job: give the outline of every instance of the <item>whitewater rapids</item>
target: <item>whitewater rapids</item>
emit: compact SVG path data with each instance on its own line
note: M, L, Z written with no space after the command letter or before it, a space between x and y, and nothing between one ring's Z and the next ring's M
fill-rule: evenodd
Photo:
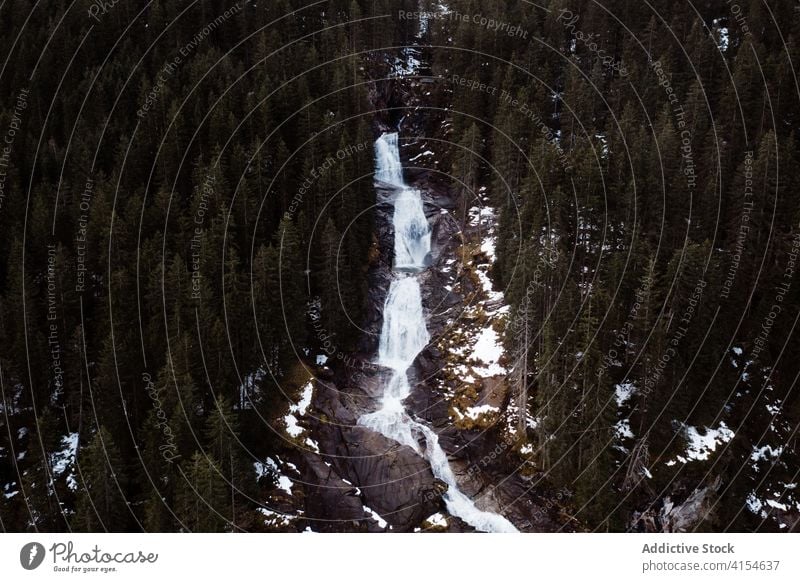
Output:
M425 319L417 274L426 268L431 244L431 233L419 191L408 187L403 180L397 133L385 133L375 142L376 179L394 187L397 191L394 203L394 276L384 306L384 314L379 346L378 363L393 370L391 378L385 387L380 409L359 418L358 423L402 444L410 447L430 463L433 474L449 486L443 497L448 511L481 532L514 532L519 531L501 515L479 510L468 496L460 491L446 455L438 441L438 435L429 427L413 419L407 412L403 403L412 391L407 374L416 357L430 341Z

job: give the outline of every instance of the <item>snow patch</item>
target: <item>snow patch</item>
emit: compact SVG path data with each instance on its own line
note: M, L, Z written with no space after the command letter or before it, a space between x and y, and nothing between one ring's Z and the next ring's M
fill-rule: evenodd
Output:
M753 451L751 454L751 460L755 462L767 460L771 458L774 459L780 456L783 452L783 446L778 446L774 448L770 444L759 447L753 447Z
M711 429L706 427L705 434L700 434L697 428L689 425L684 425L684 435L687 441L688 446L686 454L689 460L707 460L719 445L729 442L734 436L734 432L728 428L724 422L720 422L718 429Z
M433 151L427 150L409 159L410 162L413 162L422 157L434 155Z
M473 368L474 372L484 378L505 374L507 370L498 363L503 353L503 349L500 340L499 334L491 327L486 327L481 333L476 342L472 348L472 358L484 364L484 366Z
M286 526L292 523L292 521L297 517L291 515L279 513L264 507L262 507L257 510L265 517L265 524L272 527L281 526Z
M286 426L286 432L291 436L297 438L305 431L298 423L298 417L302 417L306 412L311 402L313 394L313 378L305 384L300 400L296 404L292 404L289 408L289 413L283 418Z
M79 435L76 431L62 437L60 443L62 448L54 452L50 455L50 461L52 468L53 478L59 477L74 466L76 457L79 439ZM67 485L69 489L73 491L77 490L77 480L76 482L74 471L71 469L67 475Z
M495 239L491 237L488 237L483 240L481 247L481 251L494 263L496 259L496 243Z
M277 482L276 486L287 493L288 495L292 495L292 491L293 481L281 471L280 464L270 457L268 457L264 463L257 461L253 463L258 479L269 474L275 474ZM287 465L296 470L296 467L292 464L287 462Z
M634 393L636 388L634 384L629 382L626 382L615 385L615 396L618 407L623 406L631 397Z
M747 497L745 502L748 509L753 513L758 515L762 511L763 505L762 501L756 496L754 492L750 492ZM761 513L762 517L766 517L765 513Z
M622 439L629 438L633 438L634 434L630 426L630 422L628 418L618 421L614 426L615 432L618 438Z
M432 527L441 527L445 528L449 526L446 518L440 511L428 517L425 521Z
M466 416L473 420L477 420L483 415L495 413L499 413L500 409L496 407L486 404L482 405L469 407L463 412Z
M370 515L378 524L378 526L383 529L387 528L388 524L380 515L368 506L364 505L363 507L364 511Z

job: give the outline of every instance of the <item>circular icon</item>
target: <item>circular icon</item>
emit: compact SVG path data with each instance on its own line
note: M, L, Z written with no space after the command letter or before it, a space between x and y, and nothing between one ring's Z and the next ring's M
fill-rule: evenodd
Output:
M37 542L30 542L23 546L20 552L20 562L23 568L27 570L33 570L40 566L45 557L45 549L43 545Z

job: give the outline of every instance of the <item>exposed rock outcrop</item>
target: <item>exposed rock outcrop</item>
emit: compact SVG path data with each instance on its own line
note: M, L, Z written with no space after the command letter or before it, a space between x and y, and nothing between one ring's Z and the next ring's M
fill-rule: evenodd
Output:
M306 425L320 450L318 457L312 452L303 453L304 476L308 481L304 512L313 530L350 531L384 529L373 519L364 524L364 510L377 512L393 531L415 531L433 527L432 531L471 531L469 526L447 513L442 497L448 485L434 478L428 462L408 446L403 446L357 424L360 415L377 409L389 371L375 364L385 299L392 279L393 230L392 221L394 191L376 186L375 228L376 251L369 275L369 296L358 353L329 364L333 370L323 380L318 377ZM405 405L410 414L437 431L441 445L449 457L460 489L473 498L480 509L501 513L523 531L573 530L575 526L562 512L568 496L548 492L545 481L519 469L526 462L516 454L513 442L506 442L498 428L491 425L467 429L456 427L450 415L449 386L440 379L445 354L438 348L436 338L449 333L452 320L460 317L465 300L476 291L475 281L461 275L459 251L465 245L463 212L455 194L437 173L417 166L407 172L406 180L421 191L425 212L431 227L431 249L428 268L418 276L429 332L433 340L420 354L408 374L413 389ZM397 106L399 96L407 103L416 99L413 91L394 80L374 89L376 102ZM488 378L482 381L478 396L498 408L505 407L508 399L502 382ZM401 155L405 164L410 157L421 155L421 145L406 130ZM376 122L376 132L384 131L392 120L385 116ZM461 277L459 292L453 291L453 282ZM406 122L412 127L419 127L419 119ZM434 527L425 519L437 515Z
M721 480L718 476L709 485L692 490L684 500L679 502L670 495L664 497L659 507L653 508L641 513L634 515L634 529L639 531L663 533L677 533L694 531L701 523L711 517L711 512Z

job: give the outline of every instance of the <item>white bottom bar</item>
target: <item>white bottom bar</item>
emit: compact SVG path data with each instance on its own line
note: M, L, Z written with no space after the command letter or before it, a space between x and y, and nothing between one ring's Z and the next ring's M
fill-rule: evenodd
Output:
M3 534L0 538L0 565L3 580L42 580L89 579L122 581L161 580L180 575L182 580L245 580L237 576L254 576L264 580L294 581L357 582L362 580L401 579L427 581L444 580L547 580L557 576L559 580L787 580L800 580L799 538L790 534L682 534L660 535L622 534L326 534L55 534L51 535ZM38 546L31 557L30 543L37 542L45 549L43 561ZM34 570L26 570L21 563L42 561Z

